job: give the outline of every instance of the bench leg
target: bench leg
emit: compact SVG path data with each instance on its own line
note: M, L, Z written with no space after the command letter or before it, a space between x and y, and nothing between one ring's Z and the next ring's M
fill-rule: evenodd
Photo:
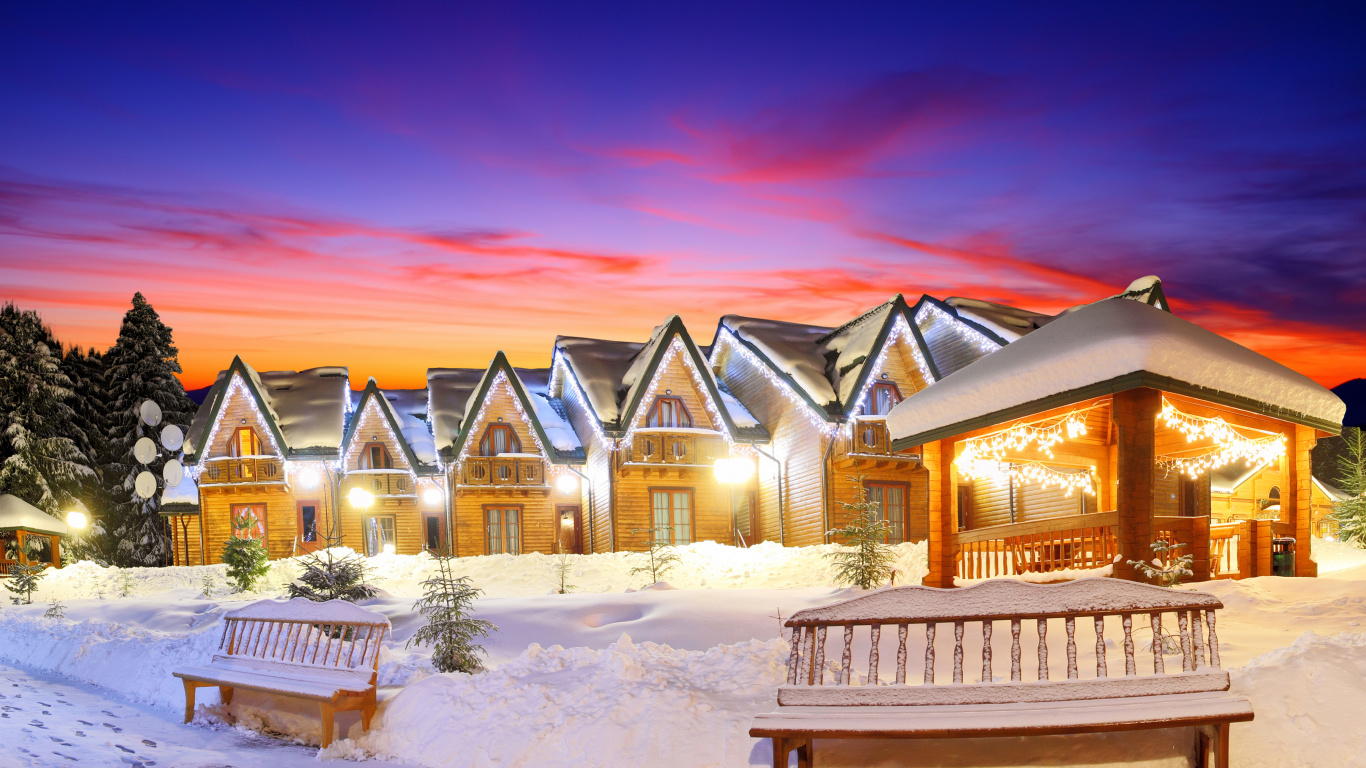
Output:
M1214 725L1215 737L1215 742L1214 746L1215 750L1215 768L1230 768L1229 743L1230 723L1225 722Z
M797 747L799 768L814 768L814 748L812 739L807 739Z
M369 730L372 719L377 707L376 693L372 691L368 695L364 706L361 711L362 732Z
M1197 755L1196 765L1200 768L1229 768L1230 763L1229 756L1229 722L1199 726L1196 739Z
M334 710L331 704L325 702L320 705L321 710L322 730L321 747L326 748L331 744L334 733Z
M183 679L185 698L185 708L184 723L188 724L192 721L195 707L195 690L197 686L195 682L188 679Z
M224 705L230 704L233 697L234 689L228 686L219 686L220 692L220 697Z

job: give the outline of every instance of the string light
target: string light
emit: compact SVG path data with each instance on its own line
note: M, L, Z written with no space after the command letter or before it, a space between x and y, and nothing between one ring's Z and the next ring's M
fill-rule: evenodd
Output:
M729 448L734 446L736 442L721 414L720 408L711 397L710 391L687 352L680 337L674 337L656 369L656 373L639 402L644 403L652 403L660 380L659 372L664 371L675 356L681 355L697 389L701 393L704 405L713 417L713 422L722 426L721 432ZM622 441L623 446L630 446L638 425L632 423Z
M824 413L818 410L796 390L794 383L777 375L771 367L741 342L732 329L722 326L723 333L720 337L721 342L761 373L777 390L781 392L807 416L809 422L827 437L833 436L840 426L827 420ZM713 352L713 358L711 362L715 364L720 345Z
M916 314L916 322L924 331L926 317L931 317L944 322L957 333L965 338L984 354L988 354L997 350L1001 346L984 335L962 322L962 320L944 311L929 301L925 301Z
M234 396L240 393L244 396L253 414L263 422L267 422L267 417L262 413L257 404L255 397L251 397L246 385L239 373L234 372L216 419L211 429L207 440L204 444L206 452L211 451L218 431L226 414L228 404ZM265 431L275 454L283 457L284 453L276 441L273 430L267 428ZM276 423L273 417L269 423Z
M568 383L571 388L571 394L576 395L580 401L587 415L586 420L594 436L605 450L615 450L615 442L608 437L602 429L591 404L569 367L562 352L557 347L553 356L551 380L548 385L548 391L554 392L556 383L560 381L561 372L563 368L563 383Z
M1047 458L1053 458L1052 447L1068 439L1075 439L1087 433L1085 415L1098 404L1094 404L1084 409L1074 410L1054 421L1050 419L1029 423L1018 423L1002 430L964 441L964 450L954 462L966 466L978 461L998 462L1006 459L1009 453L1026 450L1035 445Z
M475 442L474 437L476 427L483 424L486 413L497 391L504 390L513 403L522 422L543 457L550 459L550 453L541 442L537 431L523 407L504 371L500 370L496 375L486 394L474 419L469 434L454 464L457 473L463 464Z
M358 421L352 435L352 440L342 458L343 473L351 473L344 468L349 466L357 445L360 445L367 441L356 440L357 436L366 431L370 431L374 428L363 429L366 420L373 412L389 438L397 446L402 446L401 438L395 434L388 421L378 411L379 405L376 399L371 398L363 412L357 417ZM416 485L418 479L415 469L407 460L406 452L399 450L399 457ZM378 397L383 397L382 392Z
M1065 497L1071 497L1073 492L1079 490L1089 495L1096 494L1093 480L1094 466L1083 472L1068 472L1056 469L1035 461L1018 461L1004 462L978 458L966 461L961 456L954 462L963 480L990 479L1001 480L1009 478L1018 483L1035 483L1044 488L1057 487L1065 490Z
M1182 473L1197 479L1205 472L1242 460L1253 466L1271 463L1284 455L1287 439L1284 434L1248 428L1243 429L1263 433L1263 437L1246 437L1221 417L1206 418L1184 413L1176 409L1173 404L1164 398L1160 417L1166 426L1182 433L1188 443L1206 439L1211 440L1216 444L1197 456L1181 457L1170 455L1157 457L1158 464L1168 470Z
M904 336L911 337L910 327L902 316L898 314L872 368L873 374L868 377L852 409L847 412L853 414L859 413L866 398L875 383L880 380L877 374L882 371L886 357L897 341ZM927 386L935 381L926 362L921 353L918 345L912 337L908 346ZM853 422L846 422L846 434L852 434Z

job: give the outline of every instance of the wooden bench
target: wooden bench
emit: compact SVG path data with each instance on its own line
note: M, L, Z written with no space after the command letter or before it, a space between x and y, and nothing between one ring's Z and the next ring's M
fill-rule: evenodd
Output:
M1200 764L1227 768L1229 723L1253 720L1250 702L1228 693L1229 675L1220 668L1215 611L1223 606L1213 595L1104 578L1089 578L1061 584L1036 585L1012 580L989 581L956 590L913 586L884 589L826 607L798 611L785 623L792 631L787 683L778 688L778 710L755 716L749 735L773 740L774 766L786 766L790 750L797 749L800 766L814 765L813 739L914 738L962 738L1081 733L1194 726ZM1164 636L1163 627L1175 630L1164 643L1169 651L1179 644L1180 666L1153 650L1151 635ZM997 677L992 658L1003 653L1009 660L1009 679ZM1034 644L1031 663L1023 664L1021 633ZM839 641L827 665L827 634L833 629ZM1066 679L1051 677L1064 657ZM858 667L855 663L855 629L867 627L859 636ZM968 668L966 659L980 656L980 667ZM1054 656L1049 655L1050 622ZM1134 627L1136 616L1149 627ZM1093 659L1096 672L1084 675Z
M319 604L299 597L288 601L266 600L226 613L218 653L207 665L174 669L173 674L183 680L186 700L185 723L191 722L195 707L195 688L218 686L223 703L230 703L236 688L320 702L323 748L330 744L334 735L333 718L337 711L361 711L362 730L367 730L376 708L376 686L379 650L390 625L385 616L337 599Z

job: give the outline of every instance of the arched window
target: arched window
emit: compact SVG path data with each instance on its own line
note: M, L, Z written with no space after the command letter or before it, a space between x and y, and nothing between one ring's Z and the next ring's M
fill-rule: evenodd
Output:
M511 427L505 424L492 424L487 429L480 443L479 452L481 456L495 456L505 453L521 453L520 441Z
M902 399L896 384L889 382L877 382L872 387L865 401L864 411L865 415L879 416L888 414Z
M1281 497L1280 492L1278 487L1274 486L1270 489L1268 494L1268 498L1273 501L1279 503Z
M680 398L674 397L662 396L655 399L647 418L647 427L684 428L690 428L694 425L690 415Z
M231 457L256 456L262 454L262 444L252 427L239 427L233 433L229 447L229 452Z
M359 465L361 469L392 469L392 459L386 447L381 443L368 443L361 455Z

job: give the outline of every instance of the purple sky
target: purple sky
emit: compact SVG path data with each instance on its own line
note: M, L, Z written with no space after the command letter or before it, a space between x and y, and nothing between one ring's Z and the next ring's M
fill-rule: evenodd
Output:
M673 312L705 343L725 312L836 324L897 292L996 299L1048 312L1112 294L1140 275L1160 274L1177 312L1332 385L1366 373L1366 48L1362 6L1201 9L1178 5L943 4L770 6L629 4L589 12L577 3L481 6L298 4L167 5L11 3L0 13L0 297L40 310L66 342L109 345L132 292L142 290L176 330L189 387L205 384L238 353L260 369L339 364L389 385L420 385L427 366L484 365L500 347L519 365L545 365L556 333L640 340Z

